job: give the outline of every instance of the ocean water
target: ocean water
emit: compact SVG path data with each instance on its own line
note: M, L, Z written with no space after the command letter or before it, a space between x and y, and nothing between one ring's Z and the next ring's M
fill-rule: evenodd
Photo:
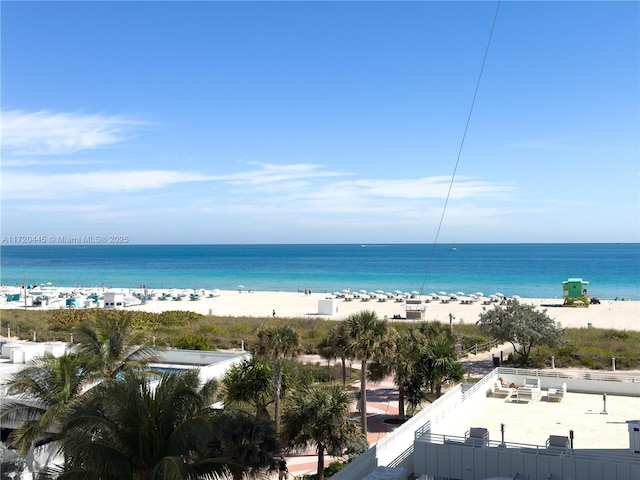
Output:
M480 291L487 295L498 292L525 297L556 298L562 297L562 281L576 277L588 281L590 294L604 299L625 298L640 301L640 243L628 244L464 244L435 246L426 244L320 245L56 245L1 246L0 281L2 285L33 284L50 282L57 286L96 286L166 288L236 289L241 284L246 289L272 291L295 291L299 288L322 292L332 292L348 288L352 290L417 291L427 293L443 291L472 293Z

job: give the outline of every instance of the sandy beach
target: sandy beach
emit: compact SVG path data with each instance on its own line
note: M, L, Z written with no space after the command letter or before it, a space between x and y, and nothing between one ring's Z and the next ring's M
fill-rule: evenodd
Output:
M211 291L193 290L176 291L159 289L146 291L151 298L143 304L125 307L129 310L139 310L153 312L172 310L194 311L205 315L266 317L288 318L301 317L340 320L353 313L366 309L375 311L382 318L406 318L406 300L400 301L397 297L389 298L382 296L365 300L366 296L356 297L346 300L331 294L320 293L222 290ZM563 298L521 298L517 300L547 310L547 314L562 327L583 328L593 327L640 331L640 302L603 300L602 303L579 308L562 306ZM412 300L421 300L418 308L424 308L424 319L449 323L449 315L454 315L453 324L475 323L483 311L493 308L496 304L485 297L474 299L453 299L421 295ZM107 292L116 292L132 298L134 294L142 295L143 291L138 289L65 289L57 287L44 292L51 300L48 305L40 307L27 306L28 310L66 308L66 295L73 296L78 299L78 309L91 305L86 301L89 295L97 295L100 299ZM0 309L24 309L24 297L19 301L7 302L4 296L11 291L7 288L0 290ZM319 304L324 300L333 300L330 314L319 314ZM194 292L198 292L198 299L189 299ZM164 293L166 300L160 300ZM415 304L408 308L417 308Z

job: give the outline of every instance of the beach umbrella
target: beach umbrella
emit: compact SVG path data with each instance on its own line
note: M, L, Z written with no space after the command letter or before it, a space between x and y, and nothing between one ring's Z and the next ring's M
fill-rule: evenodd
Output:
M367 294L367 291L365 290L359 290L359 293L363 294Z
M393 292L397 295L401 295L402 293L403 292L399 290L396 290Z
M456 293L456 295L461 296L465 296L465 293L460 291Z
M244 285L238 285L238 287L236 288L243 289L246 287Z
M474 296L475 294L478 297L482 297L484 296L483 292L475 292Z
M420 292L414 290L414 291L411 292L412 295L419 295Z
M382 294L386 293L382 290L376 290L375 293Z
M446 296L447 294L448 293L444 291L440 291L439 293L438 291L438 295L442 296Z
M494 296L499 297L504 297L504 294L499 292L498 292L494 294Z

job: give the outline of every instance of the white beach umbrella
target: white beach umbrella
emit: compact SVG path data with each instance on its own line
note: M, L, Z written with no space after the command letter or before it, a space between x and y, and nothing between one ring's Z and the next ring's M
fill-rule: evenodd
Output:
M438 291L438 295L442 296L446 296L447 294L448 293L444 291L440 291L439 293Z
M475 292L475 295L478 297L482 297L484 296L483 292Z
M367 290L362 289L364 290L359 290L359 293L363 294L367 294Z
M375 293L379 294L383 294L386 293L382 290L376 290Z
M456 293L456 295L461 296L465 296L465 293L461 291L460 291Z

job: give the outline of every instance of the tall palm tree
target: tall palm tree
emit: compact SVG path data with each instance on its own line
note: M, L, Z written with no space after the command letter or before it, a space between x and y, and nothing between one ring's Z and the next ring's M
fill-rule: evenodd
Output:
M213 425L210 419L214 412L209 406L215 396L217 381L211 381L200 386L199 373L195 369L177 373L164 373L157 384L152 381L152 374L138 371L124 372L117 381L102 383L85 393L82 402L75 406L63 426L59 447L66 460L58 478L62 480L83 480L95 478L106 480L153 480L208 479L227 470L242 470L241 466L226 460L203 457L200 453L206 451L206 440L211 438Z
M319 350L322 356L327 359L330 360L337 358L341 360L342 383L344 388L346 385L346 380L347 376L346 371L346 364L347 360L350 356L350 340L348 327L346 322L342 321L333 326L329 331L319 346Z
M123 372L129 369L143 367L154 359L154 350L148 345L148 341L142 332L134 332L131 313L97 312L93 321L82 324L75 330L76 338L80 345L79 349L93 357L90 367L96 378L113 379Z
M376 361L380 363L391 357L395 348L395 339L396 331L390 327L388 322L378 318L376 312L366 310L350 315L347 319L347 323L351 340L350 347L353 356L361 361L360 398L361 404L361 428L366 438L367 432L367 408L366 387L367 369L369 361Z
M37 357L29 367L14 374L8 385L8 394L17 398L3 402L0 408L0 419L5 423L15 423L17 427L9 437L9 444L19 449L21 453L26 453L30 447L58 439L60 430L60 421L64 418L73 402L80 396L86 373L86 360L80 355L66 354L57 358L48 353L41 357Z
M257 332L257 342L253 349L253 353L260 357L267 358L273 361L274 369L274 417L276 432L279 432L280 422L280 412L282 380L281 374L282 366L282 360L296 356L302 351L302 347L299 335L294 329L287 325L266 325L259 328Z
M426 342L424 337L417 328L410 328L399 333L396 342L396 351L389 366L393 371L394 377L394 381L398 387L399 415L400 420L404 421L406 417L405 398L407 391L411 388L411 384L420 369L420 364ZM415 406L411 397L409 401L413 409Z
M335 456L341 456L347 449L359 453L367 448L366 436L362 432L349 418L350 396L339 386L326 387L318 385L314 385L293 392L287 398L287 402L283 414L283 436L291 447L306 447L314 444L318 455L317 472L316 479L324 480L324 459L325 453Z

